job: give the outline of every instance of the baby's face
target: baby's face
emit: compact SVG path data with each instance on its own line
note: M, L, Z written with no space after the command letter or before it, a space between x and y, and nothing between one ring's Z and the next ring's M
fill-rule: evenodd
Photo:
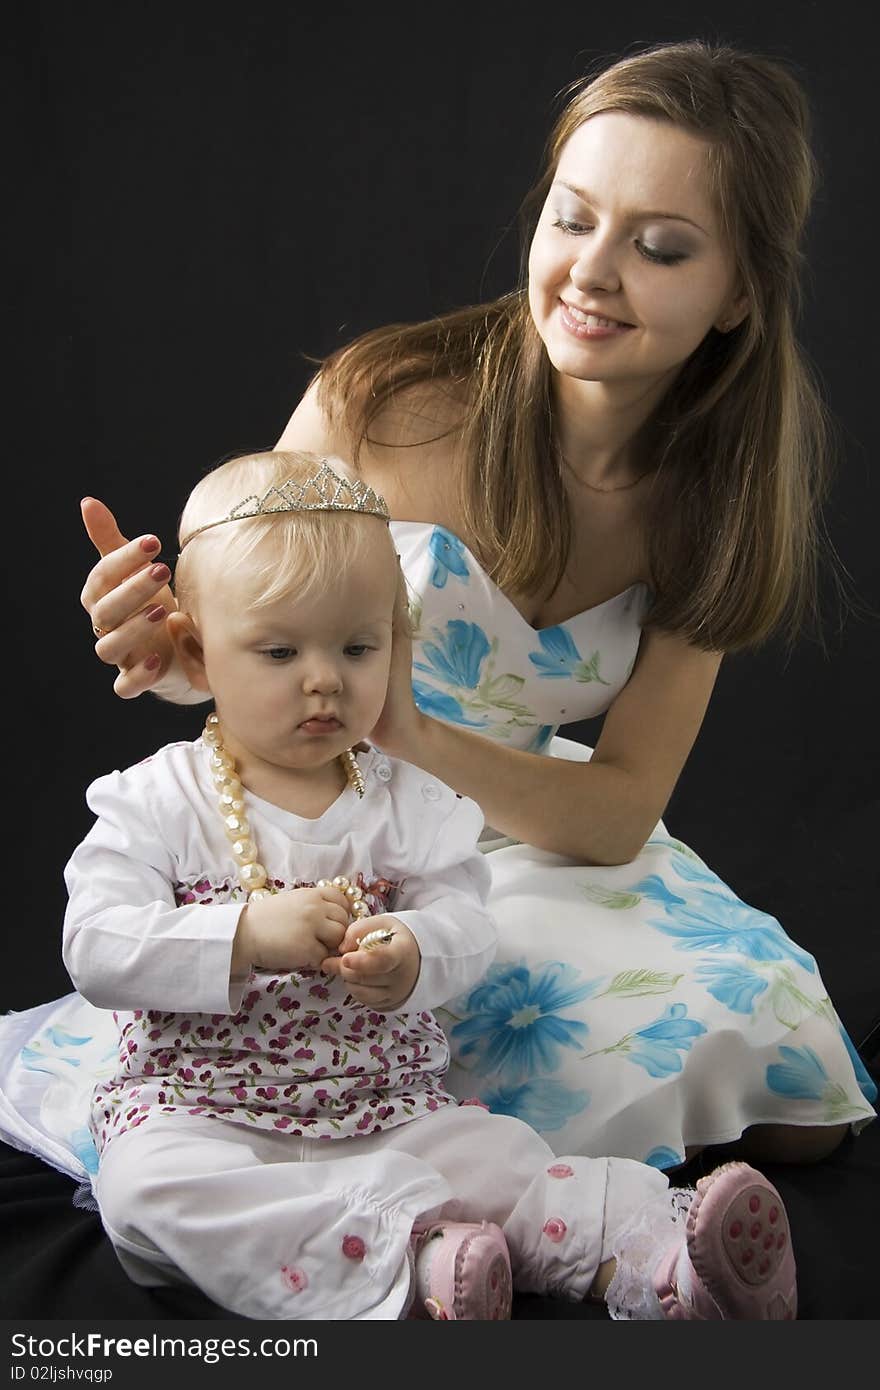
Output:
M369 532L357 557L347 561L340 556L340 569L326 589L318 585L303 599L283 599L265 607L249 608L240 572L222 577L199 602L199 623L208 680L223 727L224 742L242 769L259 765L316 770L370 734L381 713L387 691L392 645L392 622L398 578L397 562L384 523L368 521Z

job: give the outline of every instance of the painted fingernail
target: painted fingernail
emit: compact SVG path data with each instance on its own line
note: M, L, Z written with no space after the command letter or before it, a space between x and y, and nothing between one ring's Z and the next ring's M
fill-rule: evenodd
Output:
M148 554L152 553L159 548L159 541L157 537L153 536L146 536L140 540L140 547L144 552Z
M153 671L159 667L161 659L158 653L151 654L145 661L144 665L147 670Z
M147 619L152 622L158 622L166 616L166 609L161 605L157 605L157 606L148 611L146 615Z
M153 566L150 571L150 576L156 580L167 580L170 576L170 570L168 566L162 562Z

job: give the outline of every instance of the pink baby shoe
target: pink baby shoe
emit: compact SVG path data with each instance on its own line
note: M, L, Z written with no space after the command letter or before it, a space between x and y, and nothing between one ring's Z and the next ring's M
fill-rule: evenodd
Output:
M415 1295L410 1317L440 1320L508 1320L511 1315L512 1285L510 1259L505 1239L499 1227L492 1223L462 1223L441 1221L414 1233L412 1239L415 1273Z
M760 1173L743 1162L725 1164L696 1183L696 1192L687 1212L684 1241L679 1237L655 1266L653 1283L664 1315L667 1319L781 1320L797 1318L796 1272L786 1211L778 1192Z

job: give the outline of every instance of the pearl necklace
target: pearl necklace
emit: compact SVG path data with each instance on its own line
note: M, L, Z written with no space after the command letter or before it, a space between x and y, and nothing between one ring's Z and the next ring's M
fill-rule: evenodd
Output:
M202 737L209 750L209 764L213 781L219 795L219 808L238 868L240 882L250 903L270 896L275 890L269 887L267 870L259 861L257 847L251 833L243 795L244 789L238 777L234 760L224 747L217 713L208 716ZM316 887L337 887L347 897L352 920L372 915L362 889L342 874L330 880L317 880ZM364 780L352 749L347 749L339 757L349 783L359 797L364 796ZM394 931L377 930L360 939L360 947L366 950L393 939Z

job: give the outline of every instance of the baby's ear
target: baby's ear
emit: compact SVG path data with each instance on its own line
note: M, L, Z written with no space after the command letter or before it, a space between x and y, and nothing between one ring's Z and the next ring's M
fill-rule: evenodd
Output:
M203 644L195 621L188 613L173 610L167 617L167 629L180 665L190 684L194 690L210 692L204 660Z

